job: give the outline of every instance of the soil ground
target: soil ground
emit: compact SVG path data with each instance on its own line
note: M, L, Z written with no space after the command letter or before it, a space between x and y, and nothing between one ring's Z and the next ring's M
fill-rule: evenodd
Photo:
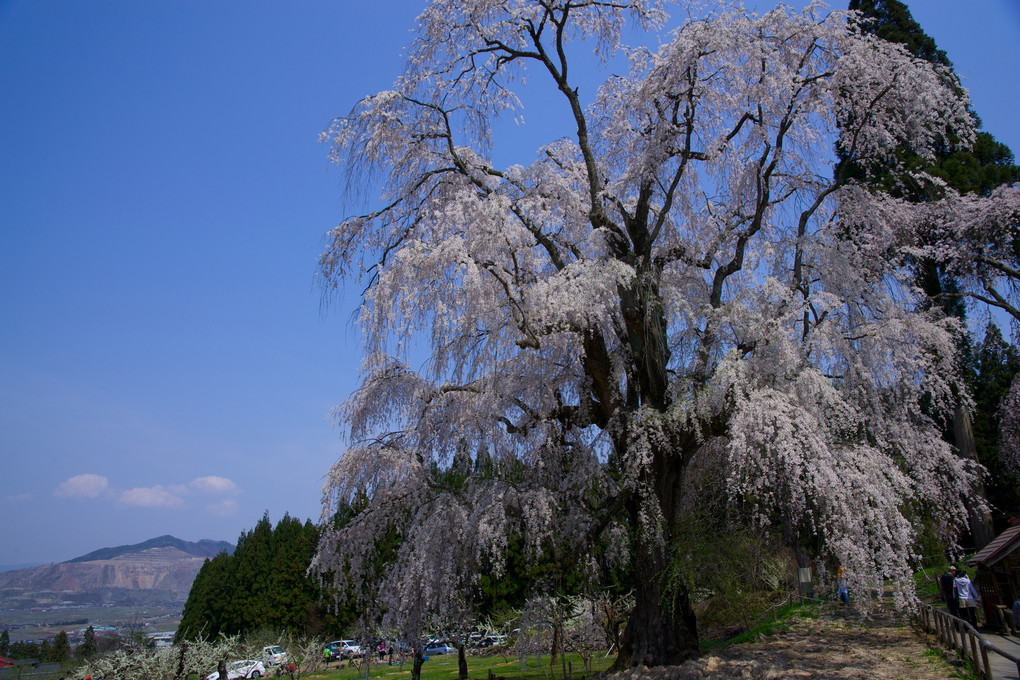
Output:
M816 679L837 680L941 680L970 677L961 662L952 653L939 651L934 638L912 628L905 616L880 612L868 619L849 612L791 621L789 628L747 644L733 645L704 655L698 660L674 667L633 669L608 676L607 680L721 680L725 679L758 680Z

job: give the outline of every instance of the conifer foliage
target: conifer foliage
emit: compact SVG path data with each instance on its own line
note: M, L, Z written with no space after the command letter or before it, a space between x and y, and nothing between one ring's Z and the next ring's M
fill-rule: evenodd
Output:
M997 188L996 196L1016 197L1018 192L1007 185L1020 179L1020 167L1014 166L1012 152L986 132L977 132L974 144L966 148L954 147L951 136L937 145L934 156L926 157L916 153L905 142L896 151L896 162L868 173L849 168L861 182L888 193L899 200L926 204L941 198L937 213L944 212L958 195L977 195L985 207L993 202L987 199ZM999 288L1005 279L999 275L985 276L979 286L973 276L962 276L953 262L959 255L946 257L939 252L946 250L938 241L943 237L932 223L916 223L916 245L913 265L918 284L928 297L932 307L963 321L974 307L981 308L984 303L974 301L985 296L984 287ZM944 77L964 96L964 90L947 56L914 20L905 4L899 0L851 0L850 9L862 12L857 26L885 40L902 44L911 54L944 68ZM995 451L982 451L974 437L973 419L991 417L998 406L984 412L975 412L966 399L960 399L952 421L945 423L944 436L961 455L989 465ZM967 510L973 547L980 549L995 537L992 518L987 509L990 495L980 479L969 492ZM968 364L971 347L970 335L959 334L957 357L961 364ZM951 207L953 224L968 231L967 237L972 239L980 233L966 224L961 211ZM990 220L1010 230L1009 210L1000 211ZM987 480L993 485L1000 483L1001 477L993 476ZM975 243L978 252L986 251L984 243ZM978 117L972 112L975 128L981 127ZM959 251L959 244L952 243L950 249ZM1014 213L1012 229L1016 231Z
M337 413L349 446L326 477L324 518L358 499L365 507L347 524L325 528L314 567L374 605L375 618L412 636L432 624L463 619L480 572L498 570L510 537L523 537L525 559L598 573L593 559L629 561L636 599L621 643L621 665L677 663L698 653L697 628L687 590L664 591L662 576L685 521L680 498L697 492L688 471L707 447L722 452L730 496L763 523L779 518L816 537L822 556L843 564L859 593L891 581L908 593L914 530L903 509L957 507L973 471L942 441L935 419L952 412L963 383L954 359L957 323L927 310L907 264L918 206L875 195L835 168L839 159L866 172L898 163L895 150L904 144L926 159L947 141L966 146L975 138L966 102L942 69L868 33L849 29L847 15L811 6L801 14L782 8L757 16L738 8L695 21L660 39L665 4L652 0L433 0L421 15L405 71L390 90L366 97L324 133L354 195L377 178L384 186L379 207L344 219L329 235L320 270L327 287L360 282L367 357L360 386ZM489 155L498 120L517 111L524 76L549 81L563 99L567 137L548 141L529 164L498 167ZM573 80L575 58L617 54L627 25L645 28L661 48L629 50L630 73L609 78L586 107ZM961 529L958 514L933 512L947 541ZM408 361L408 347L421 338L430 350L420 370ZM400 537L393 559L379 559L380 535Z
M336 618L328 615L318 583L307 577L306 573L319 540L319 529L309 521L302 522L286 514L274 528L265 515L252 530L242 533L233 554L221 553L206 561L193 582L178 631L178 639L215 641L220 635L236 635L254 632L264 628L299 635L322 635L337 629Z
M973 145L962 147L951 145L953 130L935 150L935 154L928 157L916 153L905 143L897 151L897 162L869 175L857 169L851 170L865 182L889 192L897 200L932 203L926 210L916 212L913 225L916 241L914 252L919 283L931 300L948 315L963 318L968 310L999 309L1008 317L1016 339L1020 336L1020 168L1015 164L1013 152L987 132L977 131ZM899 0L851 0L849 7L862 13L859 27L889 41L903 44L911 54L945 68L944 77L965 97L963 86L955 75L948 57L913 19L907 6ZM1001 436L1013 474L1020 472L1016 442L1020 441L1020 429L1014 407L1020 397L1020 383L996 393L1005 400L989 404L987 389L974 417L1001 421ZM979 450L982 462L997 467L1001 460L996 441L987 452ZM990 483L1013 487L1012 475L1003 481L995 468ZM963 337L960 343L961 361L966 362L969 349ZM973 125L980 129L980 117L970 110ZM973 444L956 442L961 450L973 449ZM985 341L996 345L997 330Z

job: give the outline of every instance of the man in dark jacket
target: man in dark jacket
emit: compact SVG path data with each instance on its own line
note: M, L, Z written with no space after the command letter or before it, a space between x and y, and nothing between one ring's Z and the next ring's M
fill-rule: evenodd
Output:
M955 565L950 565L946 573L941 576L939 580L939 586L942 596L946 602L949 613L955 617L959 617L958 601L954 582L956 577L956 569Z

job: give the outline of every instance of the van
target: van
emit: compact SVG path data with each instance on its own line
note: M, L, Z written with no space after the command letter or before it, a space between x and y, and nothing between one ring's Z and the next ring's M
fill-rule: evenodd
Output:
M262 659L266 665L282 665L286 663L287 659L287 653L278 645L273 645L269 646L265 646L262 651Z

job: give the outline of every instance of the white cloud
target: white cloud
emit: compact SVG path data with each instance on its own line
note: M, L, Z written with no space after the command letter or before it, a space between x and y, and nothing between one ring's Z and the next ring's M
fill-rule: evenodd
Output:
M28 502L34 499L33 493L22 493L5 497L5 502L12 504L17 504L21 503Z
M60 484L53 493L56 497L75 498L97 498L108 490L108 479L104 476L88 473L71 477Z
M238 507L238 503L232 499L228 499L218 503L209 505L206 508L210 514L220 517L227 517L236 514Z
M216 476L207 476L194 479L189 483L189 487L197 492L220 493L236 493L238 489L235 483L231 480L227 478Z
M161 485L150 487L137 487L121 493L120 502L128 506L159 508L157 507L172 508L185 506L182 498Z
M233 515L239 507L233 499L240 491L237 485L229 478L212 475L196 478L185 484L159 484L147 487L136 487L123 491L111 489L107 477L94 474L81 474L65 480L53 492L54 496L68 498L98 498L102 496L117 500L121 505L142 508L182 508L200 501L185 501L190 496L203 496L203 501L214 500L206 509L218 516ZM5 497L9 503L31 501L30 493Z

